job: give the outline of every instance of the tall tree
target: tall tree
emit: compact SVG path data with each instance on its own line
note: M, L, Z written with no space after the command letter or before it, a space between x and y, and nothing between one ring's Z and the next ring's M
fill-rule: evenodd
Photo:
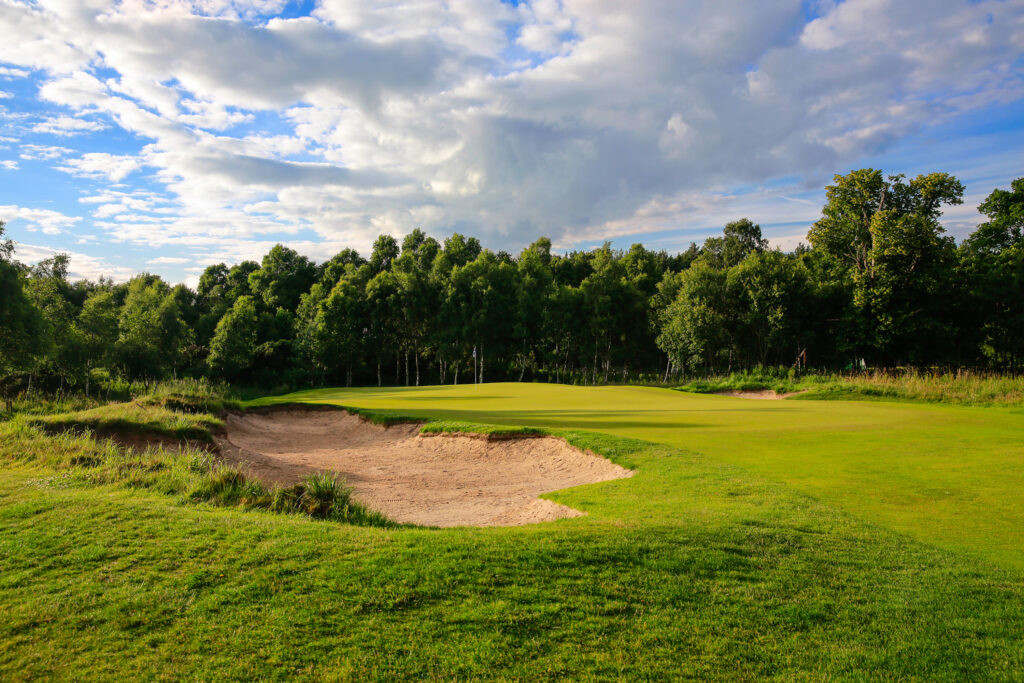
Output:
M994 365L1017 370L1024 364L1024 177L1013 180L1010 191L995 189L979 207L979 211L989 219L966 239L961 247L961 256L972 293L971 309L981 353ZM960 319L972 320L964 313Z
M267 310L273 312L280 308L292 312L296 311L301 295L309 291L316 278L316 267L309 259L293 250L278 244L273 247L263 259L260 268L250 274L248 280L253 296L261 300Z
M108 288L96 290L86 299L74 325L82 344L85 361L85 394L89 394L91 369L105 365L113 360L113 351L118 335L118 309L114 293Z
M208 362L210 367L218 376L231 381L241 379L251 371L256 354L258 314L254 299L250 296L242 296L237 299L232 307L219 322L212 339Z
M13 259L14 242L4 238L5 224L0 220L0 380L12 373L26 371L34 365L38 355L46 346L46 322L40 310L34 306L24 290L25 281L23 271ZM11 405L11 392L3 391L9 411Z
M135 277L129 283L124 304L120 311L118 323L119 333L116 349L119 365L127 376L135 378L161 378L177 368L181 358L180 350L189 337L190 330L185 326L176 300L169 286L158 276L144 274Z
M936 348L936 343L951 338L950 317L956 295L951 280L954 246L939 222L943 206L962 203L963 186L956 178L944 173L920 175L907 183L901 174L883 179L881 171L866 169L835 177L835 183L825 190L828 200L822 216L807 235L813 246L843 263L851 270L854 285L853 303L860 321L856 335L861 341L858 353L879 362L926 362L947 349Z

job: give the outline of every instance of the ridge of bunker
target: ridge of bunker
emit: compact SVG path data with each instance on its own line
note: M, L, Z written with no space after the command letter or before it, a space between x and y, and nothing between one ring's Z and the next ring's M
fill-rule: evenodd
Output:
M578 510L536 497L541 494L590 483L630 477L633 472L595 454L579 450L562 439L551 436L491 439L469 434L420 434L421 422L380 426L343 410L279 409L228 415L216 443L223 458L246 465L254 477L267 483L288 486L315 472L337 472L353 489L354 499L396 521L436 527L467 526L512 526L584 515Z

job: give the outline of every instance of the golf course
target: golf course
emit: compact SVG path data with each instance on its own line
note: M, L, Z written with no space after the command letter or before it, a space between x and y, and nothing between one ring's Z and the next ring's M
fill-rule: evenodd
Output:
M657 443L779 484L860 518L923 542L999 564L1024 570L1024 411L868 401L759 401L641 387L581 387L558 385L505 383L417 388L315 390L254 401L252 405L299 402L326 403L375 411L473 423L531 426L554 431L587 431ZM601 505L594 513L635 519L663 513L666 499L654 493L680 474L674 458L644 463L638 479L629 483L638 502L633 509L604 512ZM580 501L570 493L553 499Z
M584 514L537 524L437 528L353 519L353 523L218 503L187 482L197 460L189 451L120 456L95 435L117 429L195 435L217 428L217 418L124 404L34 421L23 418L4 424L0 452L0 677L11 681L37 678L258 679L535 679L1019 680L1024 670L1024 509L1019 502L1024 478L1024 413L1019 408L936 405L909 402L813 400L813 396L755 400L643 387L499 383L428 387L324 389L260 398L238 407L247 415L301 414L296 405L345 407L389 428L445 434L552 435L631 471L631 476L545 493L544 498ZM75 424L88 425L94 432L53 434Z

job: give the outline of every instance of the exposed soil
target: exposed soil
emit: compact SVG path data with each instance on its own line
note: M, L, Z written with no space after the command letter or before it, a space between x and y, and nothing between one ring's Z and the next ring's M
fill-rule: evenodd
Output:
M734 397L761 400L779 400L804 393L808 390L792 392L778 393L773 390L739 391L738 390L728 390L724 391L713 392L713 394Z
M559 438L547 437L489 439L475 435L419 433L420 424L377 425L340 410L312 411L290 408L276 411L227 416L225 433L216 439L223 458L246 464L254 477L271 484L292 485L313 472L335 471L354 488L354 499L394 520L432 526L513 526L585 514L572 508L536 497L540 494L579 485L632 476L633 472L594 454L574 448Z

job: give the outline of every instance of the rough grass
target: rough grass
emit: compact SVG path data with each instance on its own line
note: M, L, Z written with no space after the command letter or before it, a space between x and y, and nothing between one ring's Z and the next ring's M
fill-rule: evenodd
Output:
M179 412L164 406L132 402L128 403L114 403L87 410L31 417L24 420L29 424L38 425L52 432L72 431L77 432L97 432L103 435L118 433L158 436L184 440L212 441L211 431L223 427L222 421L211 415L199 413L193 414Z
M1016 679L1024 672L1024 576L891 533L745 470L678 448L580 431L572 439L637 467L636 477L569 489L547 497L590 513L585 517L519 528L385 529L316 522L305 515L276 515L239 506L185 505L158 489L79 481L65 475L82 470L47 461L54 437L23 425L38 443L35 460L4 461L0 479L0 679L356 680L489 679L941 680ZM228 492L244 485L227 476L218 484Z
M1024 377L970 371L946 372L925 372L910 370L903 372L876 371L857 373L820 373L800 374L784 369L766 369L690 381L675 388L680 391L692 393L715 393L719 392L773 390L778 393L805 392L794 398L801 400L889 400L949 404L954 405L1024 407Z
M152 490L177 497L178 501L306 514L313 517L355 524L392 525L383 515L367 509L350 499L351 490L333 475L315 474L285 491L267 487L248 476L243 468L220 461L206 444L212 441L211 431L222 427L221 421L209 415L176 413L164 407L133 404L111 405L79 412L49 416L20 416L0 424L0 461L25 461L58 471L68 481L86 485L115 485ZM125 448L117 439L125 435L162 440L166 443Z

